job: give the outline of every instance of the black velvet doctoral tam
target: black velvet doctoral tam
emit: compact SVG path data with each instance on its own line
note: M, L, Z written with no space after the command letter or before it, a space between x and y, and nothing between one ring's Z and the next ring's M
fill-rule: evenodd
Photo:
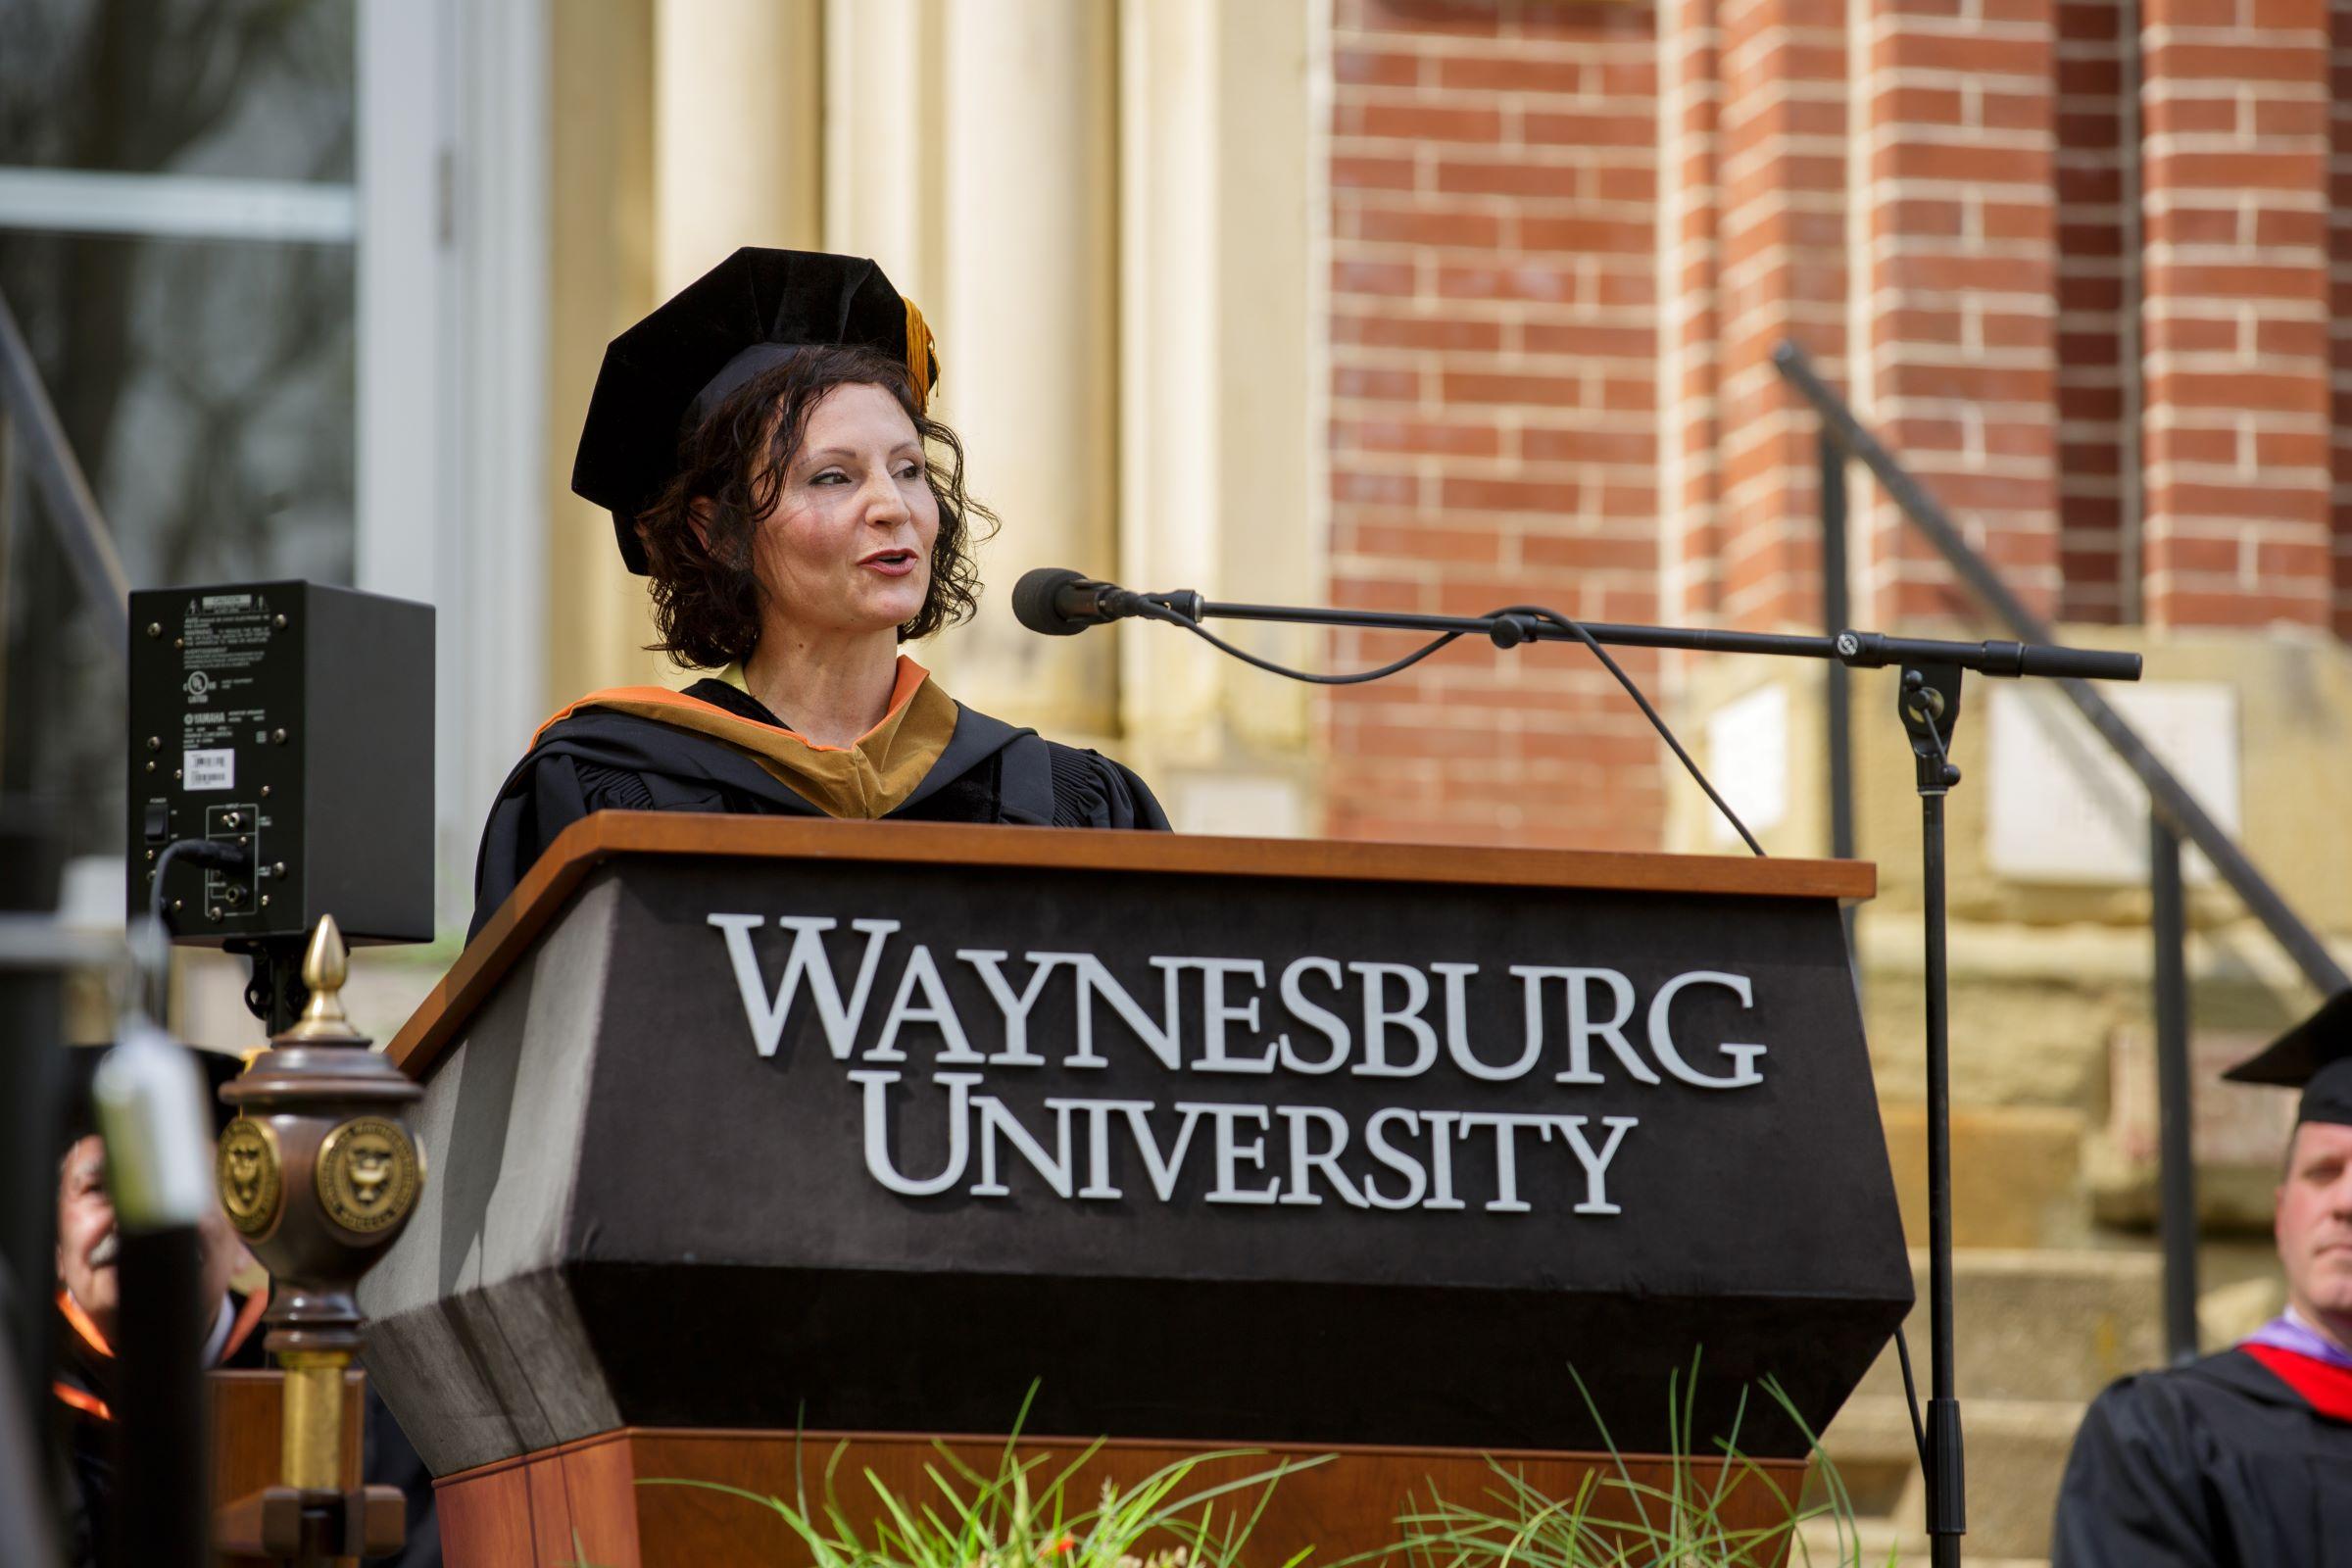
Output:
M746 247L733 254L610 343L602 363L577 449L571 486L576 494L612 511L619 549L630 571L644 574L648 564L634 522L679 471L680 446L686 428L749 377L779 363L796 347L860 345L909 363L919 397L936 380L938 369L927 327L873 262L859 257ZM909 354L909 333L919 353Z

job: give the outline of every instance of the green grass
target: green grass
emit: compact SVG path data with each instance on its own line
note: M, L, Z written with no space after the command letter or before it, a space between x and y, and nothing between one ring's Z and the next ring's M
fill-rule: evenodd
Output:
M821 1499L812 1502L801 1482L792 1500L715 1482L649 1477L637 1485L693 1487L725 1494L766 1510L781 1521L806 1553L808 1568L1235 1568L1280 1478L1323 1462L1326 1457L1279 1463L1236 1480L1195 1488L1186 1485L1199 1466L1213 1460L1252 1455L1246 1448L1205 1453L1160 1468L1123 1493L1105 1482L1091 1503L1073 1494L1076 1477L1103 1446L1100 1440L1054 1470L1047 1455L1022 1459L1015 1450L1027 1401L991 1474L972 1467L943 1444L934 1444L938 1459L925 1465L931 1494L903 1498L869 1469L862 1476L880 1509L869 1527L858 1526L859 1512L842 1501L837 1472L846 1450L837 1446L825 1465ZM1304 1551L1279 1568L1297 1568Z
M1735 1526L1724 1517L1737 1488L1760 1488L1781 1496L1768 1475L1738 1447L1739 1427L1747 1406L1743 1393L1729 1433L1703 1458L1692 1453L1696 1360L1689 1378L1669 1382L1669 1465L1663 1483L1640 1480L1617 1448L1580 1377L1575 1380L1615 1468L1588 1471L1573 1496L1553 1498L1499 1460L1488 1459L1494 1482L1477 1501L1448 1500L1432 1484L1426 1504L1410 1501L1397 1518L1397 1546L1347 1560L1350 1564L1400 1551L1412 1568L1779 1568L1783 1565L1827 1563L1841 1568L1865 1568L1853 1504L1840 1478L1784 1392L1769 1378L1761 1387L1806 1436L1815 1465L1814 1482L1823 1500L1809 1507L1783 1500L1780 1517L1760 1526ZM1830 1521L1835 1544L1826 1557L1813 1551L1800 1528L1817 1518Z
M811 1568L1240 1568L1252 1532L1280 1479L1332 1457L1277 1463L1241 1479L1187 1490L1188 1480L1203 1462L1253 1455L1247 1448L1202 1454L1162 1468L1123 1493L1105 1483L1090 1504L1073 1494L1077 1477L1102 1446L1100 1440L1054 1470L1046 1456L1018 1456L1018 1419L991 1474L976 1469L940 1443L925 1469L931 1493L919 1497L899 1496L871 1469L861 1472L874 1505L856 1509L842 1501L838 1473L846 1447L836 1446L824 1467L821 1499L810 1500L796 1457L793 1500L718 1483L673 1478L643 1479L637 1485L694 1487L740 1498L781 1520ZM1493 1483L1474 1500L1446 1499L1432 1483L1426 1500L1403 1498L1393 1544L1336 1562L1331 1568L1364 1568L1380 1562L1424 1568L1867 1568L1847 1490L1784 1391L1768 1378L1760 1386L1812 1445L1814 1504L1782 1499L1779 1517L1763 1525L1734 1525L1725 1518L1740 1489L1760 1488L1781 1498L1773 1479L1738 1447L1746 1395L1736 1408L1731 1433L1693 1454L1696 1360L1688 1375L1669 1380L1669 1459L1663 1480L1641 1480L1612 1441L1582 1378L1575 1379L1613 1465L1588 1472L1571 1497L1550 1497L1510 1465L1489 1458ZM1802 1526L1827 1519L1835 1543L1826 1555L1812 1549ZM1277 1568L1297 1568L1310 1553L1302 1550Z

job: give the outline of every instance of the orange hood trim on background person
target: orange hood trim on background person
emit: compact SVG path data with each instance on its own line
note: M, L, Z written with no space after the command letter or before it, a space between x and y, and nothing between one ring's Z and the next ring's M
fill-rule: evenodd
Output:
M114 1361L116 1352L96 1324L70 1292L61 1288L55 1297L59 1313L85 1348L101 1360ZM271 1298L266 1285L245 1298L234 1316L226 1339L217 1358L224 1363L248 1341L265 1313ZM111 1407L97 1395L60 1379L52 1381L52 1393L61 1402L100 1421L112 1420Z

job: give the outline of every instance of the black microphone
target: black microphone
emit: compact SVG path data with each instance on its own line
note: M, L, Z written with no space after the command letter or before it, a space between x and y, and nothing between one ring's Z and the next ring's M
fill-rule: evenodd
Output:
M1022 575L1010 596L1014 614L1023 627L1045 635L1069 636L1089 627L1128 616L1197 619L1200 612L1200 596L1192 590L1163 594L1144 594L1090 578L1070 568L1039 567Z

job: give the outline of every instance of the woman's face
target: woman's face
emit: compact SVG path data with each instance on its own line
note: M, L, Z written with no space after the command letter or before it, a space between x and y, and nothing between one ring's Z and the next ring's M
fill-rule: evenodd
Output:
M928 593L940 508L926 480L926 455L911 421L891 392L871 384L844 383L823 394L808 415L800 445L781 478L774 507L759 525L753 552L754 570L769 597L768 627L795 639L891 630L916 617Z

